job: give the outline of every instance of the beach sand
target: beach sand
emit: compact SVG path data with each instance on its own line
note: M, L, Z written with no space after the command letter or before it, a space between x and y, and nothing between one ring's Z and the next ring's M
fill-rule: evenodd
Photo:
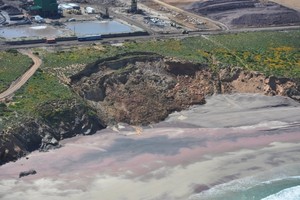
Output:
M130 200L151 199L201 199L204 193L220 185L239 180L266 180L273 179L279 176L299 176L300 162L300 127L299 104L285 97L268 97L257 95L238 94L234 95L219 95L208 98L206 105L194 107L186 111L175 113L163 122L147 127L142 127L142 131L138 135L136 129L127 125L121 125L103 130L92 136L80 136L62 141L63 148L43 153L33 152L25 158L0 166L0 199L9 200L28 199L32 200L39 199L102 199L109 200L126 199ZM36 175L18 178L19 172L33 169L37 171Z

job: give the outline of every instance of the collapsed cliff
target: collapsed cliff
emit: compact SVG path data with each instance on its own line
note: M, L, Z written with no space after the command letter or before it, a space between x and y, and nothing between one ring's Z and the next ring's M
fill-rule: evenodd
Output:
M164 119L172 112L185 109L192 105L205 103L205 96L217 93L260 93L268 95L280 95L287 96L299 100L300 94L299 86L292 80L285 78L267 77L260 73L247 71L237 68L233 68L227 67L216 70L200 63L196 63L163 57L157 54L136 52L137 53L123 54L113 58L101 60L86 67L86 69L71 77L71 88L84 99L96 110L99 117L104 124L109 125L121 122L137 125L141 124L143 125L158 122Z
M37 118L29 117L4 130L0 135L0 164L15 160L24 155L41 147L46 150L57 145L59 140L81 134L92 134L108 125L113 125L119 122L123 122L134 125L145 125L158 122L165 119L172 112L185 109L192 105L204 104L206 95L226 93L259 93L269 95L279 95L288 96L300 102L300 82L285 78L267 77L260 73L243 70L239 68L230 67L215 69L201 63L197 63L165 57L154 53L134 52L99 60L94 63L88 64L85 69L70 77L70 86L79 96L68 102L62 101L49 102L40 106L42 115Z

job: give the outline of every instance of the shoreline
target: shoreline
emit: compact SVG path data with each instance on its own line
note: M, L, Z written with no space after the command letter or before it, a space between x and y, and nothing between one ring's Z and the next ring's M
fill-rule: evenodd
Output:
M106 199L120 199L125 196L129 199L140 199L144 196L148 196L150 200L157 198L156 194L170 193L174 199L185 199L219 185L233 181L250 177L254 174L259 177L259 174L265 175L271 165L264 162L270 160L271 154L277 154L276 158L281 162L290 162L300 157L296 155L292 156L289 155L291 151L300 151L300 136L296 137L290 137L288 139L297 143L287 143L283 142L259 144L253 144L252 149L241 147L247 139L238 141L237 147L225 146L216 150L214 144L203 147L190 149L184 148L175 156L156 156L147 154L135 156L132 159L124 160L118 156L115 158L107 158L99 163L90 161L85 165L83 157L87 156L96 152L105 152L104 148L87 147L83 140L88 140L80 135L78 138L67 139L66 144L62 149L48 152L43 155L37 151L30 155L28 160L24 159L19 160L15 163L11 163L1 166L2 173L7 173L7 170L15 171L15 176L5 177L1 176L1 182L0 191L5 191L1 187L5 186L10 190L25 191L33 187L38 187L37 192L33 192L28 199L37 196L32 199L38 199L49 190L60 190L68 192L65 197L60 196L60 192L55 192L47 198L50 199L68 199L74 192L76 196L71 199L95 198L99 195ZM18 171L22 169L28 169L32 167L37 170L37 174L17 180ZM279 164L275 162L273 167L279 171L290 164ZM101 135L94 135L100 137L109 137L107 134ZM93 142L100 142L91 135ZM139 188L139 190L127 193L134 188ZM49 188L44 188L43 184L50 184ZM0 195L5 197L4 193L0 192ZM289 134L281 136L287 138ZM86 191L79 189L84 187ZM160 131L165 132L165 128ZM140 141L140 136L136 136ZM256 141L261 141L259 137ZM209 151L209 149L214 149L214 151ZM120 136L115 135L117 139ZM219 143L220 146L225 143ZM118 192L114 193L116 188ZM51 159L51 163L47 163ZM88 195L92 192L92 196ZM73 155L70 156L71 151ZM250 164L257 164L254 166Z
M186 199L218 185L252 176L270 173L270 177L279 175L271 172L292 173L292 170L284 170L292 165L300 166L300 143L299 124L291 121L299 122L299 117L290 112L289 122L284 122L286 116L281 116L283 121L273 120L275 111L267 118L264 114L256 117L268 119L264 123L248 125L249 126L222 127L214 128L185 124L176 115L152 127L144 128L141 134L136 134L136 129L126 125L120 126L113 130L105 129L92 136L79 136L62 141L62 148L43 153L36 151L24 158L0 166L0 196L4 199L11 199L16 191L16 195L25 193L31 199L40 199L43 195L43 199L77 199L102 197L106 199L177 199ZM220 112L214 112L222 116L221 109L215 107L213 103L217 98L212 96L207 105L194 107L189 110L189 116L195 118L205 111L208 116L211 105ZM269 104L281 102L284 97L269 97L275 101L270 102L267 97L258 98L253 95L238 95L236 100L246 99L252 101L252 108L248 108L250 114L254 104L261 109L262 103L256 103L267 99ZM281 113L280 108L295 110L300 109L300 105L284 105L267 108ZM18 172L35 168L38 174L18 179ZM232 108L232 116L238 112ZM300 175L294 166L295 175ZM53 192L45 198L49 191ZM15 195L14 199L19 199Z

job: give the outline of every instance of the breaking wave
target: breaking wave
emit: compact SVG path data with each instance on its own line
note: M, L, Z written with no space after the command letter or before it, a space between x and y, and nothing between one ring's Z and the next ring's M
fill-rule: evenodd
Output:
M287 200L300 200L300 176L294 176L292 177L288 177L280 179L275 179L268 181L260 182L252 177L253 178L248 178L237 180L232 181L228 183L222 184L214 187L209 190L197 194L190 197L190 200L202 200L206 199L215 200L222 200L226 199L235 200L280 200L284 199Z
M287 200L299 200L300 198L300 186L296 186L294 187L288 188L281 191L275 194L274 194L262 199L263 200L284 200L282 199Z

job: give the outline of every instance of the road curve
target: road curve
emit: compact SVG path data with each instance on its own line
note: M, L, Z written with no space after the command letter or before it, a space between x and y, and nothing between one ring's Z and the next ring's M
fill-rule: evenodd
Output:
M30 69L23 74L23 75L13 82L7 90L1 93L0 94L0 101L2 101L9 97L24 85L36 71L40 66L42 64L42 60L31 52L32 51L23 50L19 50L19 52L31 58L33 62L33 64Z

